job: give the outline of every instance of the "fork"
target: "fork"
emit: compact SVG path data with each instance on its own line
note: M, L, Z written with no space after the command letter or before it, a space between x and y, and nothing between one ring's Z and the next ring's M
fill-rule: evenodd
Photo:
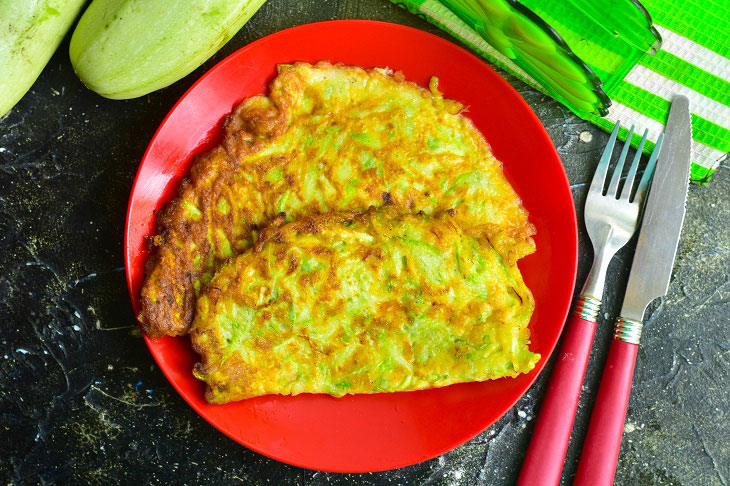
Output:
M594 251L594 261L585 283L576 303L574 311L567 324L555 365L518 480L518 486L551 485L559 484L597 324L596 319L600 309L608 265L615 253L629 241L637 228L640 213L655 165L662 139L660 135L635 192L633 187L648 130L645 131L620 192L619 188L623 169L634 130L632 126L610 180L608 188L603 190L620 124L617 122L598 164L588 192L584 213L585 223Z

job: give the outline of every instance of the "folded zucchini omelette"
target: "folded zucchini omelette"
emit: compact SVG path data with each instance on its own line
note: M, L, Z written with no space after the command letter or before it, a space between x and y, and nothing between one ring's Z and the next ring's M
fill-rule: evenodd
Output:
M400 212L397 208L389 207L357 213L334 213L311 217L263 231L253 250L245 253L223 266L200 296L191 335L194 348L202 356L193 373L208 384L206 399L216 404L268 394L322 393L337 396L348 394L406 391L512 376L532 370L540 356L529 351L529 321L535 304L516 266L506 261L485 238L473 238L460 229L454 212L433 216Z
M193 321L197 297L224 262L249 249L262 229L283 211L289 220L332 211L363 210L371 206L392 205L403 210L437 216L447 210L454 210L453 222L474 238L487 238L509 266L535 249L531 236L535 229L484 138L462 113L462 104L442 98L433 80L428 91L385 69L364 70L357 67L299 63L281 66L267 96L254 96L239 105L225 123L225 134L221 145L196 159L175 200L158 215L158 233L152 240L158 248L147 265L147 279L142 289L140 323L150 337L187 334Z

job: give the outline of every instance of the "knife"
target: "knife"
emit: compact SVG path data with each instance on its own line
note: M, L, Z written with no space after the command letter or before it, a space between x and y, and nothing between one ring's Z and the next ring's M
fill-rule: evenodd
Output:
M664 141L658 156L656 169L646 205L621 312L616 324L616 331L610 347L574 482L576 486L597 486L613 484L642 328L644 313L650 302L667 294L684 217L690 170L691 122L688 99L683 96L674 96L664 134Z

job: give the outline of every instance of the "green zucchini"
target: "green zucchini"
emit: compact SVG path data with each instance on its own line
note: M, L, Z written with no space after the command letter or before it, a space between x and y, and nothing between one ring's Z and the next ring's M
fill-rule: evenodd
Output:
M86 0L0 0L0 117L4 116L23 96L33 84L53 54L83 6Z
M193 71L222 47L262 5L265 0L94 0L82 16L73 34L70 45L70 57L76 73L85 85L102 96L114 99L125 99L138 97L169 85Z

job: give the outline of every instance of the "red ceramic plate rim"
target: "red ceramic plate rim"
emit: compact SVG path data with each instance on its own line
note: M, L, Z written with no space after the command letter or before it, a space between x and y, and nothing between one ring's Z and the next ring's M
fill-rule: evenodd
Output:
M133 228L139 209L135 207L136 197L139 186L145 183L140 177L145 162L160 142L159 137L169 120L186 98L219 69L224 69L227 64L236 62L265 44L287 35L292 41L319 32L344 27L348 32L371 31L378 35L399 34L445 48L445 44L454 52L459 51L461 56L480 63L486 71L498 79L502 89L514 95L510 102L525 118L524 122L534 133L537 145L550 146L541 155L545 163L554 166L555 187L549 187L544 196L559 195L565 234L561 238L563 266L559 280L560 284L551 321L555 323L549 334L538 366L520 383L521 391L491 413L493 419L456 434L445 444L413 455L353 463L335 463L325 460L302 460L256 444L242 435L234 433L219 424L197 397L191 395L175 377L175 371L157 346L169 338L158 340L144 339L160 368L176 390L198 414L229 437L247 447L266 456L295 466L335 472L370 472L398 468L436 457L468 441L493 423L515 404L534 381L554 349L569 309L576 277L577 261L577 224L569 184L558 155L539 120L526 103L509 84L477 58L461 48L441 38L413 28L382 22L358 20L338 20L304 25L279 32L260 39L235 52L220 62L193 84L171 109L152 138L143 158L132 188L127 215L124 246L126 275L130 296L135 313L139 311L139 275L144 265L139 262L139 244L132 241ZM446 388L461 387L480 384L464 384ZM430 391L407 393L422 394ZM299 397L284 397L292 400Z

